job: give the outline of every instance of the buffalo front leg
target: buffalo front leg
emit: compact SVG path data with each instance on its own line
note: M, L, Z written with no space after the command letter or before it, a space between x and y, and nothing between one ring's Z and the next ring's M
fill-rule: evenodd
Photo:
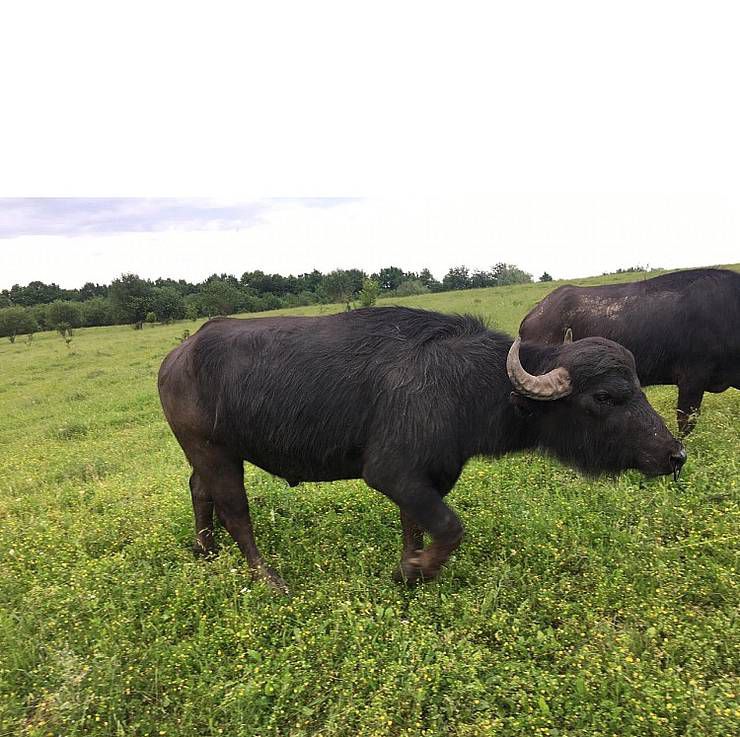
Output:
M196 537L193 547L193 553L198 556L207 556L217 553L217 547L214 540L213 518L214 510L213 499L197 473L193 471L189 483L190 488L195 520Z
M400 507L404 529L404 554L400 568L401 578L410 584L422 579L429 580L436 578L445 562L459 546L464 532L463 526L456 514L446 505L440 494L433 486L417 481L409 481L376 479L370 474L365 475L369 484L393 500ZM410 548L421 541L420 531L428 533L432 539L431 544L425 548Z
M703 385L698 385L690 383L679 383L678 388L677 419L678 428L681 435L686 435L694 429L698 418L703 397Z
M410 559L415 557L423 547L423 531L413 520L408 514L401 510L400 516L403 538L403 546L401 562L393 575L394 579L399 582L406 582L411 578L418 578L418 567L408 562Z
M433 541L426 548L418 549L403 561L403 568L407 583L412 584L419 580L431 580L437 577L443 565L459 546L464 532L463 526L456 514L446 505L436 490L430 489L421 494L415 493L409 498L399 503L403 512L409 516L417 525L431 535Z

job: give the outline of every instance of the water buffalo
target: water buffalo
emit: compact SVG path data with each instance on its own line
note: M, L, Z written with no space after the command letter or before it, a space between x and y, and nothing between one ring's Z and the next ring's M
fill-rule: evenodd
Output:
M685 435L695 426L704 391L721 392L731 387L740 388L740 272L716 269L696 269L661 275L644 281L592 287L563 286L556 289L531 310L521 323L520 334L524 340L555 344L561 342L568 328L574 339L596 336L606 337L627 347L635 358L641 385L672 384L678 385L677 421L680 432Z
M243 481L243 464L245 460L296 485L301 482L361 478L399 505L403 536L403 555L396 577L407 582L434 578L461 540L464 526L444 501L468 459L477 455L498 456L517 450L539 448L590 474L636 468L648 475L678 473L686 457L682 446L671 434L640 390L632 355L620 345L598 337L555 346L524 343L488 329L479 319L401 308L371 308L325 317L220 318L210 321L166 357L159 372L159 391L166 418L193 468L190 483L196 526L196 553L213 552L213 507L257 574L279 589L286 585L264 562L255 544ZM423 549L423 532L431 534L432 543Z

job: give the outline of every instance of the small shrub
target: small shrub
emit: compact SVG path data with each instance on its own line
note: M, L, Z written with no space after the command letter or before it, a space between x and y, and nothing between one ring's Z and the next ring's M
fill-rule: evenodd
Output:
M371 279L364 279L362 288L359 294L359 298L360 302L363 307L375 306L380 289L380 285L375 281Z
M413 296L428 293L428 288L419 280L407 280L398 286L395 292L396 296L402 297L403 296Z

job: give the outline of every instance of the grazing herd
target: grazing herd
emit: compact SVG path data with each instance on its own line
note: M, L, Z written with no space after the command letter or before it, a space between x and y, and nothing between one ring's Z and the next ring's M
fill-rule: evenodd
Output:
M640 384L675 383L679 386L679 426L682 432L690 430L703 393L740 385L740 274L718 270L694 270L625 285L591 288L559 287L526 316L517 340L489 329L478 319L397 307L363 309L330 316L211 320L166 357L159 372L159 391L165 415L193 470L190 483L196 526L195 553L214 552L214 511L237 543L256 574L281 591L286 588L280 576L263 561L255 542L244 486L243 462L247 461L296 485L302 482L361 478L399 506L404 548L396 577L409 583L435 577L462 539L463 525L445 501L468 459L479 454L494 457L530 448L546 452L589 475L635 468L650 476L679 473L687 455L643 394ZM432 542L424 548L423 533L429 533Z

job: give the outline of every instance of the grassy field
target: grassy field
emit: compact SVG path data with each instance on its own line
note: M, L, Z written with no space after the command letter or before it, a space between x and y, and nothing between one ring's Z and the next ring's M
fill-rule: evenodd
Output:
M32 342L0 343L0 556L0 735L168 735L172 736L427 735L469 737L480 735L728 735L738 733L738 487L740 483L740 392L707 395L698 427L688 440L689 460L679 483L627 473L615 480L586 481L554 461L530 455L470 462L450 499L468 528L465 541L438 581L408 591L389 579L401 549L397 510L360 481L289 486L251 466L245 472L259 546L294 592L288 599L252 582L233 542L220 530L221 556L209 563L192 558L193 521L187 482L189 469L160 412L155 379L160 360L194 322L134 330L124 327L77 330L69 349L57 334L39 334ZM396 300L432 309L477 312L512 333L529 308L556 284L536 284ZM675 387L649 389L649 398L674 428ZM336 306L293 311L318 313Z

